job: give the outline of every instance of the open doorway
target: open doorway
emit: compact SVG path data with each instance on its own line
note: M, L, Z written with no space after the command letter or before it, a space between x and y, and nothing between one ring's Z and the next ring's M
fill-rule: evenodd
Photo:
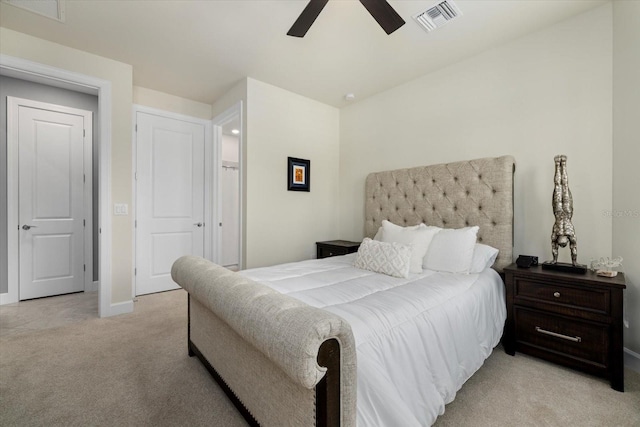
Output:
M238 103L217 117L213 119L214 133L214 145L216 149L214 155L214 182L216 182L214 196L214 214L217 218L214 238L213 261L225 267L235 271L243 268L242 222L243 214L242 190L243 174L242 150L243 138L242 104Z
M22 300L75 292L98 290L98 243L97 210L98 206L97 173L98 96L11 77L4 75L0 81L0 115L3 128L8 130L0 136L3 146L1 163L6 166L0 179L2 190L0 201L0 216L3 224L8 221L7 214L19 220L18 299ZM0 271L9 271L9 261L14 270L16 257L10 257L8 244L0 247ZM8 241L8 227L1 227L2 241ZM8 283L3 280L0 293L8 293Z

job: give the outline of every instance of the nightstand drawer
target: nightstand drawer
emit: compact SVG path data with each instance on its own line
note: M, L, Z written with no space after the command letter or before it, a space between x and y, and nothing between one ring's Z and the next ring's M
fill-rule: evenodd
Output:
M336 247L318 247L317 251L318 251L317 259L318 258L325 258L334 256L345 255L351 252L346 248Z
M582 309L603 314L609 314L610 310L610 292L606 289L598 289L582 287L573 287L534 281L525 279L517 279L515 285L515 298L523 305L527 305L527 300L537 302L551 303L557 305L578 309ZM545 307L545 309L553 310L553 307Z
M583 322L533 310L516 308L514 313L517 327L516 334L518 343L529 345L559 353L572 357L587 360L603 366L608 366L609 342L609 330L608 325Z
M356 242L341 240L334 240L330 241L316 242L317 250L317 258L320 259L335 256L344 255L352 253L357 252L361 242Z

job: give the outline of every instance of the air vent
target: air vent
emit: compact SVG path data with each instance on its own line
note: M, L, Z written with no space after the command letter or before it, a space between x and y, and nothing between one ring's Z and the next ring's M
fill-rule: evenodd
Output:
M44 16L61 22L65 22L65 0L2 0L2 2Z
M454 3L452 0L445 0L434 5L425 11L412 17L428 32L432 31L444 25L451 20L463 14Z

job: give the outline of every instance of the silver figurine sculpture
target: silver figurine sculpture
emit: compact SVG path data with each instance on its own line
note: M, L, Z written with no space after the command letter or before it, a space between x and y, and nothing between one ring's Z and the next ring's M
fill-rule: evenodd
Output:
M555 163L554 189L553 193L552 204L555 218L555 222L553 226L551 238L553 259L552 264L556 264L558 256L558 247L566 247L568 242L570 246L572 263L575 267L577 263L577 241L574 227L571 220L573 213L573 204L572 195L568 183L568 177L566 165L567 159L566 155L558 155L554 157Z

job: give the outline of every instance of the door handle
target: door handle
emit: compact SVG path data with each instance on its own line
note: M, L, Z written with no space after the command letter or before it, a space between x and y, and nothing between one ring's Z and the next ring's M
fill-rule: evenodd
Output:
M28 225L26 224L22 226L23 231L24 230L28 230L27 231L31 229L32 228L37 228L37 226L33 225Z
M196 225L198 227L203 227L204 225L204 223L200 222L196 223L193 224Z

